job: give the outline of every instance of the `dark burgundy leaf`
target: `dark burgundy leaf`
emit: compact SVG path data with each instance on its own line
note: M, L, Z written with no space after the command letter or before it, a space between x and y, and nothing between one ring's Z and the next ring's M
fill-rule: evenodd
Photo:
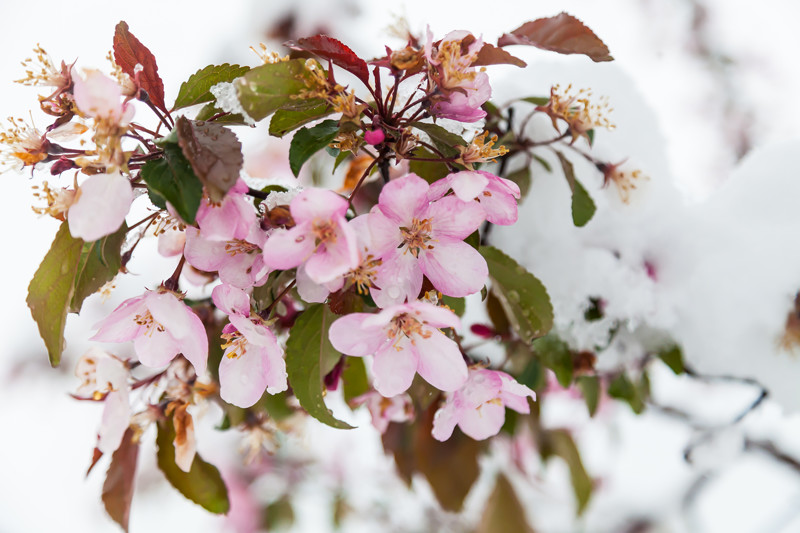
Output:
M480 50L476 59L471 66L475 67L480 66L484 66L500 64L508 64L520 67L524 67L528 65L522 60L512 55L508 52L489 43L485 43Z
M120 447L113 453L102 492L102 499L109 516L127 532L129 520L130 508L133 495L134 481L139 448L138 442L133 442L133 431L129 428L123 437Z
M91 472L96 465L98 461L102 458L103 454L99 449L100 448L95 447L93 451L93 455L91 463L87 470L86 474L87 478Z
M163 83L158 74L158 69L155 58L148 48L143 45L134 35L129 32L127 22L121 21L116 25L113 43L114 59L125 73L134 78L136 65L141 65L142 70L138 75L139 86L146 91L152 103L159 109L166 112L164 89Z
M596 62L609 61L613 60L608 48L595 33L576 18L563 12L557 16L539 19L528 22L508 34L504 34L498 41L498 46L519 45L528 45L563 54L582 54L586 55Z
M366 84L369 82L369 72L367 64L364 60L360 58L348 47L339 41L325 35L318 35L307 38L302 38L296 41L290 41L284 44L292 49L307 51L325 59L329 59L335 64L353 74Z
M185 157L190 163L194 172L203 184L212 201L217 202L221 201L229 189L234 186L238 179L243 163L242 146L233 132L221 125L213 122L194 121L181 117L176 121L176 128L179 144Z

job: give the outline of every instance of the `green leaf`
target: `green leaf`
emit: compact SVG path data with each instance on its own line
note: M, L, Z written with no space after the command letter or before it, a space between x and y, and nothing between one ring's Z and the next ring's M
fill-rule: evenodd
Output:
M202 107L195 117L195 120L202 121L210 121L211 118L223 111L217 107L214 102L211 102ZM249 125L242 115L238 113L221 116L210 122L223 123L229 125L237 125L241 126L245 125Z
M537 357L532 357L529 348L520 342L516 342L514 346L507 348L512 355L521 353L528 358L528 362L525 366L520 374L517 378L518 382L534 390L539 390L548 384L545 372L541 362Z
M531 173L529 167L524 167L506 176L506 178L515 183L520 189L520 195L523 199L527 194L530 188L531 182Z
M332 427L342 429L353 429L350 425L334 417L323 401L323 378L333 367L341 356L333 347L328 338L328 330L333 320L333 315L324 304L316 304L308 307L300 316L291 330L286 347L286 363L289 380L293 391L301 406L314 418Z
M622 400L629 404L634 413L639 414L644 410L645 404L640 390L630 379L626 374L622 373L611 381L608 387L608 393L611 397Z
M342 151L336 156L334 164L332 171L332 173L335 173L336 169L340 166L340 164L350 157L352 155L351 152L347 151Z
M345 401L349 404L351 400L365 393L369 390L369 383L363 358L359 357L348 357L345 362L345 366L342 375L344 394Z
M683 360L683 356L681 348L677 345L673 345L660 351L657 356L676 374L682 374L685 370Z
M481 239L480 235L479 230L475 230L475 231L466 237L464 241L476 250L480 250L481 244L480 246Z
M589 142L590 148L593 144L594 140L594 136L595 130L593 129L589 129L591 130L586 131L586 134Z
M552 168L549 162L543 158L535 154L531 154L534 160L538 163L548 172L552 172Z
M64 334L67 313L75 296L75 284L84 246L84 242L71 236L69 232L68 223L64 222L60 227L50 248L29 284L26 302L37 325L48 352L50 363L54 367L58 365L65 345Z
M288 398L286 392L271 394L265 392L257 405L262 406L273 420L277 422L285 420L292 415L296 411L286 403Z
M266 64L252 69L241 78L235 82L239 101L246 113L256 121L261 120L279 109L300 110L316 107L319 103L319 99L310 99L296 98L300 93L307 88L306 82L313 85L312 76L306 66L306 59L295 59L276 63Z
M96 292L106 283L114 278L121 268L121 248L126 236L128 228L124 222L121 227L114 233L93 242L83 243L81 255L76 272L73 294L70 303L69 312L79 313L85 299Z
M450 172L448 167L444 162L409 160L409 167L410 171L416 174L420 177L424 179L430 184L447 176ZM414 156L427 159L435 157L433 153L425 149L418 148L414 152Z
M572 484L577 503L576 513L579 515L583 513L590 499L593 488L593 484L582 463L579 451L572 437L565 429L548 430L543 436L544 444L542 454L544 458L554 455L561 457L568 465Z
M576 381L578 388L580 389L586 403L589 414L592 416L596 413L599 402L600 392L600 386L598 376L579 376Z
M511 258L499 250L491 246L482 246L479 251L486 260L492 282L491 290L502 306L512 326L523 342L529 343L535 338L543 336L553 327L553 312L549 297L545 288L540 281Z
M217 468L206 462L197 454L194 459L189 472L184 472L175 463L175 451L173 443L175 436L175 430L171 419L167 419L158 423L158 430L156 439L157 451L157 465L171 485L187 498L210 512L217 514L226 514L230 508L227 489Z
M150 189L170 203L182 219L189 224L193 224L202 197L203 189L202 184L193 171L189 162L184 156L180 147L176 144L167 143L163 145L164 153L164 158L149 161L142 167L141 174L143 179Z
M468 144L463 138L456 134L448 131L437 124L421 122L412 123L413 127L427 134L431 139L433 143L445 156L450 157L457 156L460 152L454 147L459 146L465 146Z
M538 97L535 96L522 98L519 100L526 102L539 106L545 106L550 102L550 97Z
M286 134L308 123L331 114L333 110L324 100L317 99L318 104L316 106L300 110L288 110L280 109L275 112L270 122L269 129L269 134L278 137L282 137Z
M451 309L455 314L462 317L466 309L466 303L465 298L459 298L443 295L441 301L445 305Z
M134 442L134 431L129 427L125 433L118 449L113 452L102 491L102 500L106 510L111 518L122 527L123 531L128 532L129 518L134 486L134 481L138 457L139 447L138 441Z
M495 487L487 502L477 529L474 533L496 533L500 532L533 533L532 529L527 522L524 508L517 497L512 486L504 474L500 473L497 477Z
M556 151L558 157L568 183L572 192L572 214L573 222L577 227L581 227L587 224L591 219L596 211L596 207L593 201L581 183L576 179L572 163L560 152Z
M214 96L210 93L210 88L219 83L226 82L230 82L248 72L251 69L247 66L233 65L225 63L221 65L209 65L191 75L188 80L182 83L177 97L172 109L174 110L214 100Z
M554 335L548 335L533 341L533 347L543 365L552 370L556 375L558 382L562 387L567 388L571 385L573 374L573 363L571 351L566 343Z
M294 175L298 176L300 169L307 160L318 151L328 146L335 138L339 131L339 125L337 121L333 120L327 120L310 128L303 128L297 131L291 141L289 152L289 157L290 167Z

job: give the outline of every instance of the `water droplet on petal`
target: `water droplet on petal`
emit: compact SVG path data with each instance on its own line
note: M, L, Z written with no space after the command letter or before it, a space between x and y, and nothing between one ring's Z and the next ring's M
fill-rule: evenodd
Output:
M401 293L400 289L396 286L392 286L387 289L387 293L390 298L394 299L399 297Z

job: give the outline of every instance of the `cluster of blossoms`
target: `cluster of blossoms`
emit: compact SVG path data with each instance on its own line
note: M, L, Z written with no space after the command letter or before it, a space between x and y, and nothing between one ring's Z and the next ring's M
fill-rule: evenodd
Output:
M235 65L208 66L184 83L174 105L168 109L153 55L120 22L114 40L113 77L62 63L58 70L40 47L23 83L52 87L53 93L39 98L43 111L57 118L44 134L15 120L2 137L4 162L40 168L47 163L53 177L74 170L71 186L56 188L45 182L35 195L46 204L34 209L64 222L51 254L75 248L82 267L68 265L69 257L48 257L32 282L29 303L55 364L60 360L63 331L48 330L53 306L41 306L49 264L73 273L72 290L62 312L79 310L84 299L125 268L141 238L156 235L160 254L178 259L174 273L162 282L125 301L95 326L94 342L132 345L134 357L127 360L95 347L81 358L75 373L83 380L77 394L85 399L106 402L96 448L104 455L134 445L149 426L172 439L175 465L188 473L197 459L193 422L208 401L219 403L233 422L260 442L275 414L266 405L275 396L288 411L304 411L326 423L338 423L323 406L324 387L333 391L349 370L360 368L365 386L350 402L351 407L368 406L374 425L383 433L393 424L422 424L419 411L430 410L433 421L426 435L440 441L448 441L456 426L476 441L500 433L507 407L524 414L536 395L504 362L496 368L463 344L462 320L454 307L487 288L511 301L504 311L515 323L517 337L507 332L488 335L504 342L529 343L535 330L543 336L552 323L520 323L532 315L553 316L545 292L544 309L513 316L510 305L525 306L512 284L531 284L536 279L504 254L480 243L492 225L514 225L521 193L519 184L485 169L487 164L526 149L509 122L506 132L492 128L465 140L434 123L437 118L473 123L486 119L491 87L483 65L522 61L467 32L456 31L435 42L430 30L423 46L413 37L404 48L367 63L340 42L322 35L287 43L289 47L328 61L327 71L316 60L261 53L264 64L252 69ZM326 147L349 166L344 195L319 187L253 189L242 176L242 148L228 124L248 124L272 115L270 132L279 136L296 129L289 155L295 175L312 154ZM600 124L586 98L567 98L554 90L548 106L535 109L567 123L572 142ZM336 81L334 65L361 80L372 101ZM424 407L412 390L418 373L434 403ZM145 105L159 122L155 128L132 122ZM146 201L149 214L127 225L133 203ZM511 270L516 279L501 280L486 259ZM400 84L417 84L406 103L398 102ZM192 118L187 110L197 103L209 103ZM512 141L512 150L496 144L503 135ZM80 139L79 149L61 145L71 139ZM319 345L297 349L315 335ZM371 358L368 369L350 358ZM187 288L206 296L188 299ZM395 81L382 89L381 76ZM433 171L416 163L435 163ZM308 327L314 315L323 320ZM208 78L220 83L207 89ZM333 113L340 119L320 121Z

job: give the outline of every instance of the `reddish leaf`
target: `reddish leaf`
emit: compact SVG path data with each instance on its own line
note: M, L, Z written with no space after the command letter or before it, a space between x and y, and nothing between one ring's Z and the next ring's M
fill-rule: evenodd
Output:
M135 79L135 67L141 64L142 70L138 75L139 86L146 91L152 103L159 109L167 113L163 83L158 74L158 69L155 58L148 48L143 45L135 36L128 31L128 26L126 22L122 21L116 25L113 43L114 58L116 62L126 74Z
M309 38L302 38L296 41L290 41L284 44L292 49L307 51L325 59L329 59L335 64L353 74L366 84L369 82L369 73L367 63L356 55L351 49L339 41L325 35L320 34Z
M523 67L528 65L522 60L512 55L508 52L489 43L485 43L480 50L476 59L472 64L473 67L501 64L508 64Z
M139 448L138 442L133 442L133 431L129 428L123 437L120 447L113 453L102 492L102 497L106 510L113 520L118 523L127 533L129 520L131 502L133 496L134 480Z
M86 474L87 478L91 472L96 465L98 461L102 458L103 454L99 449L100 448L95 447L93 451L93 455L91 463L87 470Z
M414 424L390 424L382 439L385 451L393 453L399 475L410 485L414 472L421 472L428 481L440 505L446 510L456 512L462 508L463 502L480 473L478 458L486 443L473 440L457 430L446 442L436 441L431 435L434 414L438 406L434 403L422 413Z
M596 62L609 61L613 60L608 48L595 33L576 18L563 12L554 17L539 19L528 22L508 34L504 34L498 41L498 46L519 45L528 45L563 54L582 54L586 55Z
M229 189L236 184L243 164L242 146L233 132L221 125L213 122L194 121L181 117L176 122L178 141L184 155L191 165L194 172L205 187L212 201L217 202L221 201Z

